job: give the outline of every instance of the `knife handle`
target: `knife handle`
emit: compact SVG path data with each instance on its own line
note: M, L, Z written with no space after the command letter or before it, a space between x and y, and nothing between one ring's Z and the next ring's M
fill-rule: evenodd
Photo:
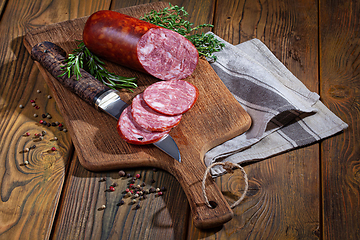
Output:
M110 89L110 88L104 85L87 72L80 68L81 78L77 79L74 75L69 78L67 74L61 76L65 71L61 68L65 65L64 61L66 60L66 52L60 47L52 42L44 41L34 46L31 51L31 55L32 59L38 62L56 79L66 87L76 94L85 101L94 107L96 101L99 96Z

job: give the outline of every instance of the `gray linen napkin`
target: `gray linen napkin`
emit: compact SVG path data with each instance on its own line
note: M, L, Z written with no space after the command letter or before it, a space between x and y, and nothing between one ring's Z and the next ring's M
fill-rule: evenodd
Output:
M204 162L208 166L217 161L225 162L242 163L256 160L256 161L296 148L313 143L345 129L348 125L331 112L319 99L319 95L308 90L305 85L284 66L260 40L253 39L235 46L228 43L214 34L209 32L225 44L225 49L215 54L217 58L216 62L210 62L212 67L236 99L249 114L252 119L252 125L248 131L208 151L205 155ZM210 171L214 177L224 174L224 169L220 166L216 166Z

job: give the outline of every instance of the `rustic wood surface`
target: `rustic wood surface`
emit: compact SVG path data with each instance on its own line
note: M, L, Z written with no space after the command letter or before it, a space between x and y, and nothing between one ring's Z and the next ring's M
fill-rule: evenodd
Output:
M99 9L116 9L151 2L146 1L11 1L0 1L1 17L0 28L1 32L0 105L0 184L0 239L232 239L360 239L360 231L358 224L360 210L358 122L359 110L359 34L360 28L358 15L360 4L356 1L260 1L170 1L188 10L190 19L197 24L206 22L215 24L213 31L234 45L256 37L263 41L278 58L311 90L319 93L323 102L337 115L349 124L349 128L342 133L315 144L244 166L250 178L250 190L241 205L234 209L234 218L222 227L207 231L201 231L195 228L191 220L188 202L178 182L168 172L144 168L129 169L130 174L141 173L148 186L153 178L157 181L152 185L168 187L167 191L162 198L147 199L141 209L135 211L133 205L116 206L120 192L103 192L113 181L119 184L119 189L125 188L128 179L119 179L116 172L93 172L85 170L79 163L68 133L61 132L56 128L47 128L36 123L41 117L34 118L33 113L50 113L55 121L63 121L54 99L48 99L47 95L52 94L22 43L25 33L38 27L88 15ZM242 178L237 175L226 175L216 180L226 197L232 202L243 188ZM26 154L19 152L33 144L33 134L46 130L48 134L41 143L35 142L37 147ZM35 110L30 103L30 99L35 99L41 109ZM56 152L47 151L54 145L60 150ZM104 212L97 209L103 204L108 205ZM29 131L32 135L29 139L21 135ZM55 143L49 140L55 135L60 139ZM107 182L98 182L103 177L107 177ZM30 165L22 165L27 160Z

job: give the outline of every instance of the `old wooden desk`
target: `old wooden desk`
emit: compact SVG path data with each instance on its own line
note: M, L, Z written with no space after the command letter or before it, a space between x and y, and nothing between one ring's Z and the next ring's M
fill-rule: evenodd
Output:
M209 239L359 239L360 196L359 133L360 41L359 2L350 0L338 1L289 1L246 1L224 0L184 1L170 0L172 4L182 6L189 12L189 19L196 24L212 23L215 27L211 30L234 45L253 38L261 39L281 61L312 91L318 92L326 106L349 124L349 128L342 133L312 145L245 166L250 182L250 190L242 203L234 209L235 217L221 228L204 231L194 228L186 198L179 185L171 175L163 171L144 168L128 169L130 173L140 173L149 178L154 178L159 186L166 186L168 190L162 198L155 198L145 204L138 211L129 205L118 207L116 203L120 194L105 194L106 186L99 181L103 176L124 185L118 178L117 171L95 173L85 170L78 162L69 134L54 128L48 129L48 134L59 138L57 142L48 141L37 145L37 150L26 155L19 152L29 140L22 135L27 132L40 132L45 129L36 123L41 117L36 118L29 99L35 99L41 113L50 113L54 121L63 121L54 99L46 97L52 94L22 43L26 31L45 25L89 15L98 9L115 9L156 1L112 1L106 0L80 1L0 0L1 23L0 52L0 195L0 239ZM227 175L215 180L230 200L235 200L231 190L242 189L243 183L235 176ZM103 204L107 205L106 211L97 210ZM55 153L47 151L54 146L58 149ZM23 161L29 161L30 165L23 165Z

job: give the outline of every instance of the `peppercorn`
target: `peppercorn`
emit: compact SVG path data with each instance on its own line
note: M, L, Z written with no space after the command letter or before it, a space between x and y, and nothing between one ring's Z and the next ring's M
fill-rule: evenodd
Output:
M121 169L118 173L120 177L124 177L126 173L122 170Z
M57 150L54 146L53 148L52 146L51 151L56 151Z
M111 191L115 191L115 188L112 186L110 186L109 189Z
M124 204L125 203L124 200L122 200L116 205L119 206L120 206Z
M136 174L135 178L136 177L138 179L142 176L140 174Z
M137 204L135 208L135 209L139 209L140 208L140 204Z

